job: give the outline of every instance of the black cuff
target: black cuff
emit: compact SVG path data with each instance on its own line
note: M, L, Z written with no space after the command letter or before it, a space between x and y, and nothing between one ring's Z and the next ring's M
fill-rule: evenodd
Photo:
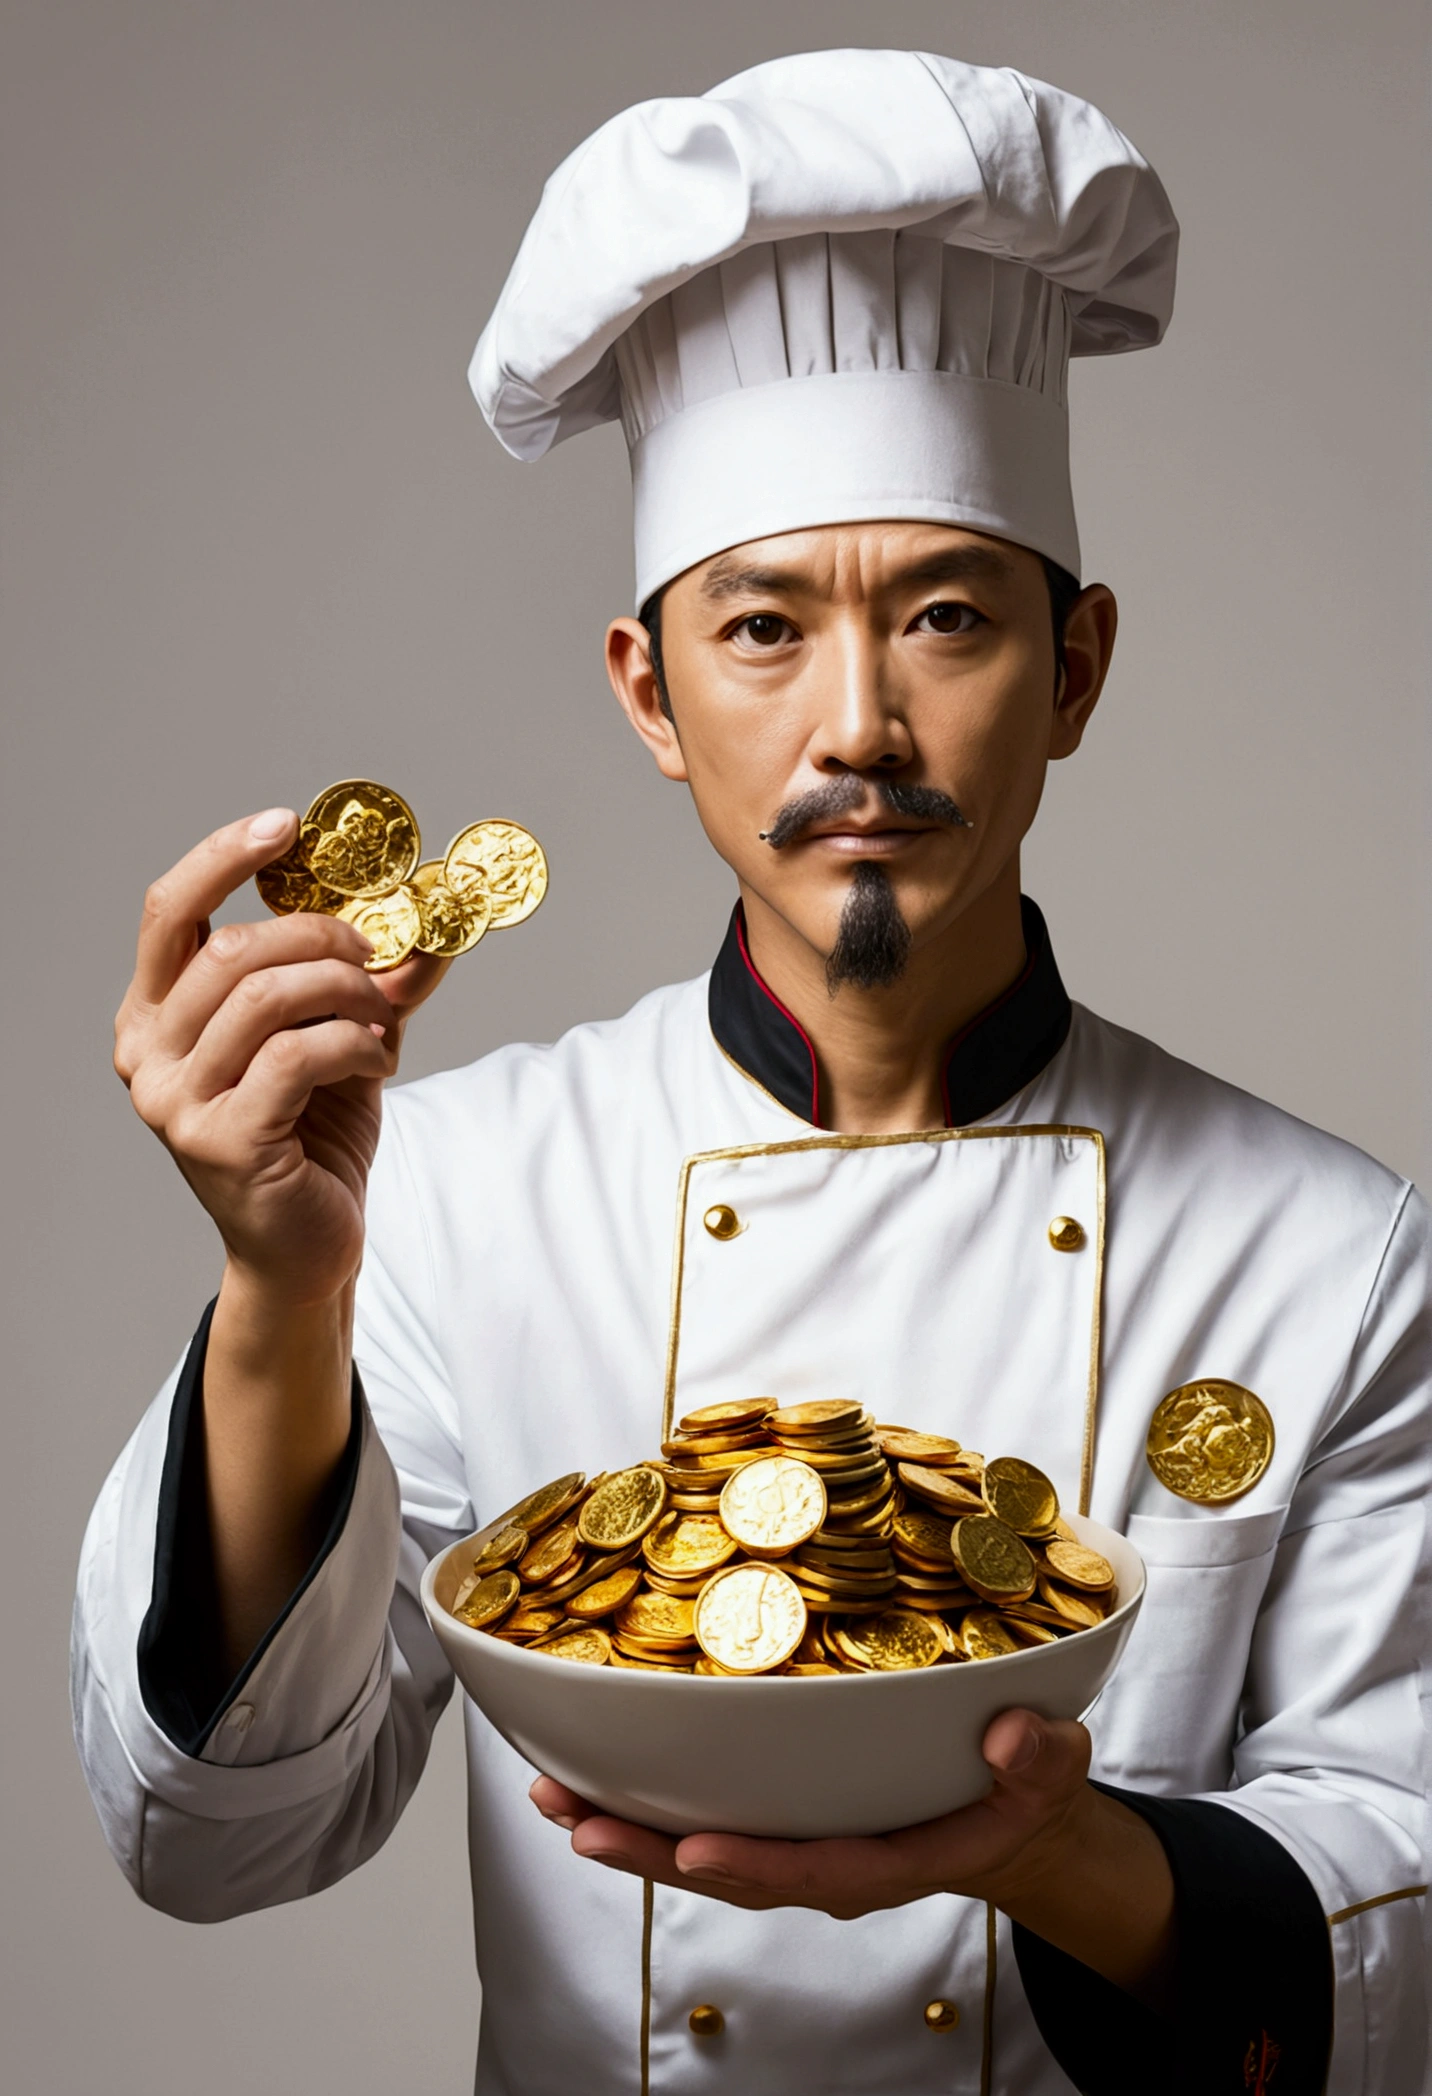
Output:
M205 1474L203 1376L214 1303L210 1302L191 1343L175 1391L159 1494L152 1598L138 1636L138 1676L143 1701L151 1717L182 1752L196 1757L330 1554L343 1531L354 1494L362 1442L362 1392L356 1368L353 1373L352 1426L342 1461L332 1482L333 1512L323 1543L308 1570L234 1678L225 1685L221 1668L222 1646L214 1581Z
M1172 2012L1156 2015L1081 1963L1016 1925L1012 1934L1021 1977L1038 2029L1060 2066L1085 2096L1247 2096L1319 2096L1325 2085L1332 2039L1333 1979L1327 1922L1308 1877L1278 1840L1236 1812L1202 1800L1160 1798L1097 1785L1152 1825L1168 1856L1176 1889L1177 1945Z

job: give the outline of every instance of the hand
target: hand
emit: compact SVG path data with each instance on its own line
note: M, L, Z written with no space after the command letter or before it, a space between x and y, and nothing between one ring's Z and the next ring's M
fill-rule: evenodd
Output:
M942 1818L878 1837L793 1841L700 1833L678 1839L601 1814L555 1780L540 1775L530 1789L539 1812L571 1833L574 1853L618 1870L753 1910L799 1905L845 1920L945 1891L989 1902L1156 2007L1162 1999L1172 1954L1173 1886L1163 1849L1143 1820L1089 1786L1090 1738L1082 1724L1046 1721L1029 1711L1010 1710L993 1720L981 1748L995 1780L986 1798Z
M216 831L152 886L146 898L134 975L115 1023L115 1064L143 1121L164 1141L222 1234L232 1268L256 1280L266 1294L304 1305L338 1295L355 1272L361 1255L363 1194L379 1131L381 1084L396 1069L403 1023L445 974L447 963L419 955L380 977L364 972L369 943L340 919L307 913L209 930L209 916L226 897L293 842L298 820L291 811L275 810Z

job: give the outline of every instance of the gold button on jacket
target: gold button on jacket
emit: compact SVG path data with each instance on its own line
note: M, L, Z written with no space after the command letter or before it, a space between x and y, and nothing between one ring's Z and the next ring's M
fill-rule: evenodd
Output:
M702 2004L693 2008L688 2017L689 2026L693 2034L701 2038L718 2036L724 2031L724 2016L720 2008L712 2004Z

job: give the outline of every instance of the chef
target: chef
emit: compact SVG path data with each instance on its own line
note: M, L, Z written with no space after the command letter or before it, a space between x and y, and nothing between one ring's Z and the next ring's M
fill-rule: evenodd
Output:
M481 2096L1090 2091L1415 2096L1424 2076L1424 1539L1429 1460L1426 1210L1393 1173L1071 1003L1018 861L1049 763L1078 747L1114 642L1114 598L1081 574L1068 474L1067 359L1155 344L1171 309L1177 226L1153 171L1098 110L1032 79L922 54L846 50L766 63L698 98L645 102L599 129L552 177L472 365L488 423L519 458L618 417L632 451L639 617L615 620L606 647L614 692L664 776L686 785L740 898L712 972L546 1047L516 1046L383 1099L403 1024L442 971L423 959L375 979L352 926L310 914L204 932L211 910L294 839L287 810L222 829L155 884L117 1034L116 1065L222 1235L221 1289L100 1495L79 1574L73 1684L79 1749L109 1844L143 1899L181 1917L216 1920L325 1887L379 1847L411 1794L452 1682L416 1599L425 1560L559 1471L638 1460L676 1413L726 1397L858 1395L876 1414L1038 1461L1069 1504L1128 1534L1148 1566L1148 1595L1122 1666L1086 1729L1007 1711L985 1737L989 1801L884 1840L799 1844L700 1834L679 1842L611 1819L525 1766L469 1706L470 1840L483 2005Z

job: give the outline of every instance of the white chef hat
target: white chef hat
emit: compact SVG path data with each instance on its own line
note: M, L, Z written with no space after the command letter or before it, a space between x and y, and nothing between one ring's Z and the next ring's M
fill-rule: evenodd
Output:
M551 177L472 361L469 380L487 422L511 454L529 460L582 429L620 418L630 447L634 489L638 605L687 567L737 543L820 524L890 518L961 524L1026 546L1079 574L1079 549L1068 473L1067 358L1153 345L1171 313L1178 228L1160 181L1125 137L1093 106L1021 74L919 53L840 49L761 64L696 98L655 99L623 111L577 148Z

